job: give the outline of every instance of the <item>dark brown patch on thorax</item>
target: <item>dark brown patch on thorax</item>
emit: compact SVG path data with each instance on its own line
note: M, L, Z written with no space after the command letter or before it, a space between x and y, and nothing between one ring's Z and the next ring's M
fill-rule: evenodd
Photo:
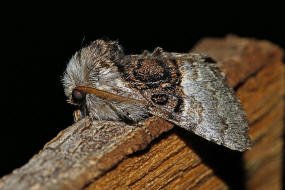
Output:
M170 114L178 114L182 112L183 104L184 104L183 97L183 92L180 85L181 79L181 74L178 67L177 62L178 60L172 59L168 59L164 57L156 56L148 56L144 57L140 56L131 56L126 59L118 66L119 70L122 74L123 80L127 82L128 86L134 89L139 91L146 99L150 104L150 109L162 113L161 109L168 112Z

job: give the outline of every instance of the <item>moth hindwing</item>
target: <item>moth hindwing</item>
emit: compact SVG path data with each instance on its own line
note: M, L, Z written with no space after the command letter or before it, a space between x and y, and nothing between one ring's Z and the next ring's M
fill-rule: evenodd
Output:
M245 114L238 99L231 88L226 83L223 76L212 59L204 55L191 53L184 54L165 52L160 48L156 48L153 53L145 52L140 55L124 55L122 48L117 42L110 41L96 40L88 46L77 52L71 59L64 74L63 81L65 92L69 102L77 106L75 118L77 120L88 115L95 120L123 121L128 122L137 122L153 115L161 117L206 139L234 150L244 151L250 147L250 140L248 136L248 126Z

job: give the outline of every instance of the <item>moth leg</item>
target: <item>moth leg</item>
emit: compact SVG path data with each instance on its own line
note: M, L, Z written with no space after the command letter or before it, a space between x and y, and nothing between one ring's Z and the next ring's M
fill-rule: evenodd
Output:
M73 114L73 118L75 122L76 122L82 119L86 116L82 110L78 109L74 111Z

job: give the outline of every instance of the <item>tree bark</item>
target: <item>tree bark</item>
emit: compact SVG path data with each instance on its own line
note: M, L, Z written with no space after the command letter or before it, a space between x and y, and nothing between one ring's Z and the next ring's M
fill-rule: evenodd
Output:
M282 65L283 51L278 47L270 42L232 36L228 36L224 39L208 38L202 39L196 46L193 51L207 54L216 59L220 68L227 75L227 81L235 90L247 114L250 127L250 134L253 144L252 149L242 153L230 150L221 146L214 144L169 123L159 118L153 117L134 125L130 125L120 122L106 122L92 121L87 117L62 131L25 165L0 179L0 190L31 189L75 190L82 189L88 190L99 189L199 189L203 190L210 189L281 189L282 183L281 177L282 167L282 161L284 102L284 65Z

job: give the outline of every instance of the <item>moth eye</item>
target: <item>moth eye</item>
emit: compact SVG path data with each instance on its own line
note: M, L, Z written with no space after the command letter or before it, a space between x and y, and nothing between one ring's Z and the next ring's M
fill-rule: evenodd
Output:
M85 98L86 94L82 91L77 89L74 89L72 92L72 101L76 103L83 103L81 102L85 100Z

